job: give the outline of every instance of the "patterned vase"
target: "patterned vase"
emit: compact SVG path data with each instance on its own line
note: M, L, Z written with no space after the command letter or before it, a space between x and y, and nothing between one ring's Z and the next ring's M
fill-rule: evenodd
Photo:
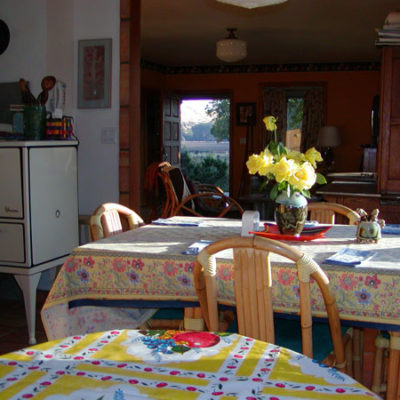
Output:
M299 236L303 229L307 216L307 201L304 196L297 192L293 193L289 198L285 192L281 192L277 197L275 201L275 207L274 218L279 230L281 234Z

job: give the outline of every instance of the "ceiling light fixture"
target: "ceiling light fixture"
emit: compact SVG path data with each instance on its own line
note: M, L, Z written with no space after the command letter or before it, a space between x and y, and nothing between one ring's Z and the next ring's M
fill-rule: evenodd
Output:
M288 0L216 0L219 2L229 4L246 8L251 9L259 7L263 7L282 3Z
M221 60L227 62L234 62L239 61L243 59L247 56L247 43L244 41L237 38L235 34L236 28L227 28L228 35L225 39L219 40L216 44L216 56Z

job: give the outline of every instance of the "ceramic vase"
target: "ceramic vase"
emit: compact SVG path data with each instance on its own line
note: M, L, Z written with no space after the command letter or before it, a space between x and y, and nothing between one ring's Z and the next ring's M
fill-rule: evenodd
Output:
M277 197L275 201L275 205L274 218L279 230L281 234L299 236L303 230L305 222L307 218L307 206L308 202L304 196L297 192L293 193L289 198L285 192L281 192Z

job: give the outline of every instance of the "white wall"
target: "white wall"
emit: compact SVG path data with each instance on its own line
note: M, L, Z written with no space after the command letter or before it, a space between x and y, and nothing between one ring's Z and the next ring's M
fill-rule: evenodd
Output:
M41 92L41 81L46 72L47 33L46 0L0 0L0 18L8 25L10 32L10 42L8 47L4 53L0 55L0 82L11 82L18 81L21 77L29 81L32 93L36 96Z
M118 169L119 145L118 139L119 135L119 1L113 0L74 0L74 42L75 48L74 55L78 50L78 40L89 39L112 38L112 87L111 108L105 109L75 109L75 122L80 142L78 157L79 165L79 208L81 214L91 214L99 204L108 201L118 201L119 194ZM112 128L114 132L115 144L101 144L101 137L102 129ZM74 104L77 104L76 80L75 78L74 91ZM77 76L77 59L75 58L75 76Z
M0 17L9 27L11 35L9 48L0 56L0 82L18 81L20 77L29 80L32 93L36 96L41 92L40 84L43 77L47 75L53 75L67 84L65 115L73 115L75 123L75 133L80 142L78 155L79 214L90 214L101 203L107 201L118 201L118 178L119 72L119 1L115 0L0 0ZM112 107L107 109L77 109L77 61L78 39L112 38ZM101 133L104 128L114 130L115 144L101 144Z

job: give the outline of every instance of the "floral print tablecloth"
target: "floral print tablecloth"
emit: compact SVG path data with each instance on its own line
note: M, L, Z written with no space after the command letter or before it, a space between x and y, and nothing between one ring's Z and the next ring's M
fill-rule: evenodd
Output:
M92 400L167 399L185 400L196 399L243 399L250 400L327 399L344 398L348 400L379 399L376 395L348 376L318 363L302 355L280 347L235 334L218 334L210 332L168 331L113 330L104 332L75 336L26 348L0 357L0 399Z
M195 256L181 254L189 245L201 239L214 240L241 234L241 221L224 219L184 218L199 222L197 226L180 226L176 225L184 217L174 217L175 225L150 225L76 248L63 265L52 287L42 311L42 319L49 339L55 339L72 335L118 328L136 328L153 315L156 310L139 308L83 306L70 308L71 300L87 299L108 300L176 300L197 301L192 272ZM356 226L335 225L325 234L325 238L307 242L289 242L314 258L328 274L338 305L341 318L347 320L396 325L400 326L400 235L384 235L378 244L358 244L355 240ZM295 265L281 258L273 258L273 276L277 283L274 288L274 302L276 311L289 313L298 311L298 283ZM324 260L344 247L376 251L376 256L364 265L356 267L323 265ZM225 254L218 264L218 284L219 298L226 304L233 304L233 277L230 254ZM316 285L312 285L312 307L315 315L324 316L325 311L322 297Z

